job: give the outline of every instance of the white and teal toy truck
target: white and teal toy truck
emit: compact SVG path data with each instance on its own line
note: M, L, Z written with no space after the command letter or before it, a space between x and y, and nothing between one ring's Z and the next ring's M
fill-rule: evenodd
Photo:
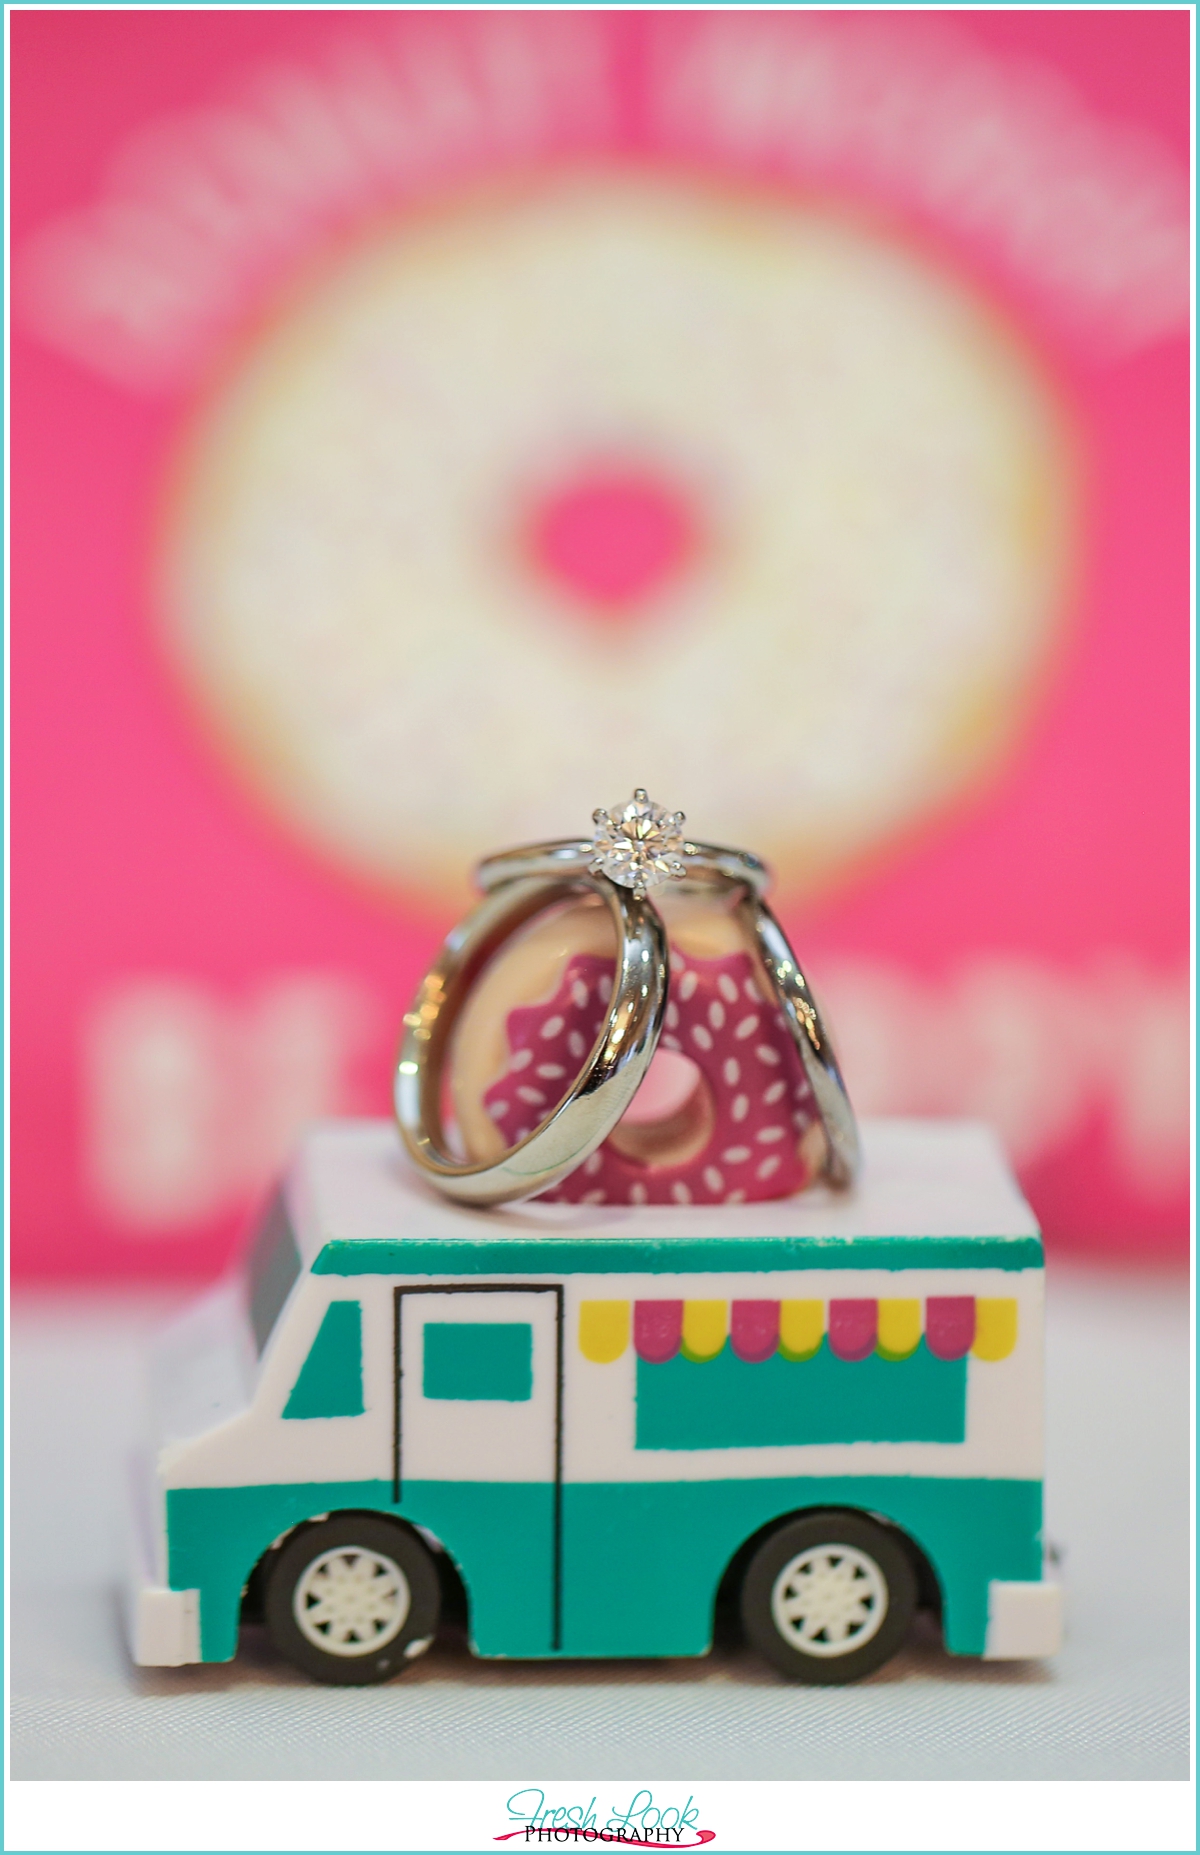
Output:
M139 1479L131 1624L134 1659L157 1666L230 1660L248 1604L257 1602L277 1649L319 1680L358 1684L390 1678L433 1641L452 1565L466 1595L470 1646L482 1658L702 1656L711 1646L717 1590L735 1591L748 1640L784 1673L805 1682L845 1682L875 1670L902 1644L917 1606L936 1609L950 1653L1002 1659L1051 1655L1060 1641L1060 1589L1042 1578L1043 1260L1038 1230L989 1133L972 1123L866 1123L864 1179L848 1194L817 1188L789 1200L726 1207L634 1208L529 1204L499 1212L465 1210L429 1195L408 1171L394 1130L384 1122L327 1124L308 1136L240 1272L177 1326L160 1360L157 1444Z

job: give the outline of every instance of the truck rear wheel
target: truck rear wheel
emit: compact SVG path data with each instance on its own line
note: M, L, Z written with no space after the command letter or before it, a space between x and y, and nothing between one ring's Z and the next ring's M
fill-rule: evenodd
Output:
M429 1645L437 1628L440 1600L438 1575L426 1547L406 1528L379 1514L345 1513L299 1527L280 1548L267 1568L264 1609L267 1632L278 1651L309 1676L332 1685L367 1685L389 1680Z
M742 1586L741 1609L745 1631L752 1645L786 1677L810 1684L841 1684L858 1680L882 1666L902 1644L911 1623L917 1600L916 1574L906 1549L893 1533L862 1515L833 1511L808 1514L782 1525L757 1548L747 1567Z

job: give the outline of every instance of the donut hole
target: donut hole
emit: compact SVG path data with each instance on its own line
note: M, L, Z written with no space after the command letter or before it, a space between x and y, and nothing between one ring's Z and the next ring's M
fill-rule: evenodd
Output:
M698 544L697 518L680 488L648 469L609 467L599 463L553 489L535 508L528 526L527 549L534 566L593 618L616 619L648 601L690 565Z
M711 1140L715 1124L715 1109L710 1091L700 1068L686 1055L659 1047L629 1108L608 1138L608 1144L625 1158L650 1169L680 1166L695 1158Z

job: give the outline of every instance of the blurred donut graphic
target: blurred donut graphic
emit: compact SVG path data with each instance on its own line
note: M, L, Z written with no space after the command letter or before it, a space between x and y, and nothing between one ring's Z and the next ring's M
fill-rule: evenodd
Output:
M193 426L169 525L166 608L173 646L225 746L272 811L323 852L373 882L448 902L474 858L499 845L582 829L603 795L642 784L678 795L705 838L747 843L770 859L791 894L816 894L855 861L939 812L981 779L1018 731L1057 631L1071 549L1071 454L1054 394L1017 340L957 278L866 224L783 196L616 169L560 172L425 209L361 238L249 345Z

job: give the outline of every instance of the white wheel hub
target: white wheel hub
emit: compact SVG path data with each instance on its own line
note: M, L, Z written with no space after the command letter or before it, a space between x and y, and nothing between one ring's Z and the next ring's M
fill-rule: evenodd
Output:
M808 1655L830 1658L847 1655L866 1645L879 1631L889 1607L887 1582L878 1564L867 1554L848 1545L830 1544L809 1548L789 1561L776 1577L770 1598L773 1621L785 1643Z
M298 1627L309 1642L326 1653L347 1658L366 1655L393 1641L404 1625L412 1604L409 1584L399 1565L384 1553L348 1545L328 1551L315 1558L298 1579L293 1596L293 1611Z

